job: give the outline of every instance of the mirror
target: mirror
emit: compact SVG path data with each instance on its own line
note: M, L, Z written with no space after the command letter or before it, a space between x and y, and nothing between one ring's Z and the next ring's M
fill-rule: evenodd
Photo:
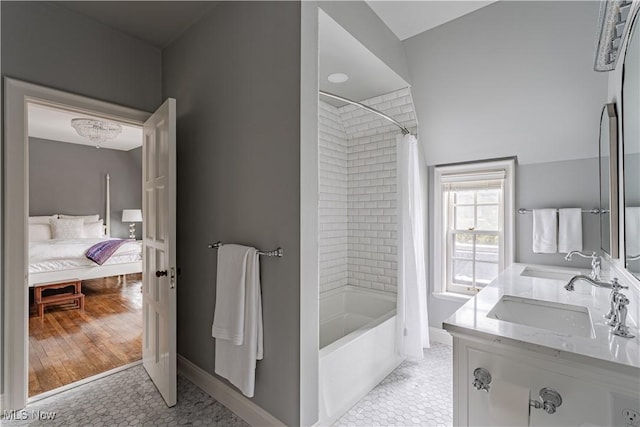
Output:
M617 165L618 159L617 117L615 103L605 104L601 115L600 126L599 151L600 213L600 227L601 249L613 258L618 258L618 169Z
M630 272L640 279L640 120L637 119L640 115L640 37L637 20L635 19L627 49L624 66L624 75L622 96L623 106L623 130L624 134L623 147L625 226L625 265Z

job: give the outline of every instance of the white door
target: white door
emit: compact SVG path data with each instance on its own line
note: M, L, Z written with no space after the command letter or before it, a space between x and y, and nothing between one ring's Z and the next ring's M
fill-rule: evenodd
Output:
M144 125L143 158L143 265L143 365L168 406L176 405L177 370L176 365L176 190L176 106L175 99L168 99L149 119Z

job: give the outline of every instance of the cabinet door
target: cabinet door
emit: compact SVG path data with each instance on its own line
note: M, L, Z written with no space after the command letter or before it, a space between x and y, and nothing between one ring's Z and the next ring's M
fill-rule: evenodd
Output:
M470 426L491 426L489 414L490 393L475 390L472 385L474 369L481 366L491 373L493 381L498 379L530 389L530 399L538 400L539 390L544 387L554 388L562 397L563 402L555 414L548 414L542 409L530 408L530 426L580 426L584 424L591 425L606 426L610 425L610 391L598 383L580 379L575 374L569 375L562 372L562 364L549 364L541 368L541 361L533 358L521 357L513 358L467 346L467 356L468 418Z

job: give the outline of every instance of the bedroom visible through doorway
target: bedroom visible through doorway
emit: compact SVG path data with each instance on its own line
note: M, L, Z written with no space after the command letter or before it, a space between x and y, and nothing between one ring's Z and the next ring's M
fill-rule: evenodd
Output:
M143 325L142 310L142 126L105 119L98 114L93 115L33 102L28 102L28 276L29 295L28 308L28 396L39 398L97 377L141 362ZM74 119L86 119L83 130L72 126Z

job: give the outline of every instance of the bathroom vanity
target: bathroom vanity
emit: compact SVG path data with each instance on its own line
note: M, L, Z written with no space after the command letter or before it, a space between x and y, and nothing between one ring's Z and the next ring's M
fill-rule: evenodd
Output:
M612 335L604 317L610 308L609 290L594 287L585 281L577 281L573 293L563 288L572 276L584 273L572 269L514 264L497 277L493 282L444 322L444 328L454 336L454 426L518 425L545 426L640 426L640 414L635 424L630 422L640 411L640 341L638 327L638 290L633 286L624 291L632 302L627 322L632 339Z

